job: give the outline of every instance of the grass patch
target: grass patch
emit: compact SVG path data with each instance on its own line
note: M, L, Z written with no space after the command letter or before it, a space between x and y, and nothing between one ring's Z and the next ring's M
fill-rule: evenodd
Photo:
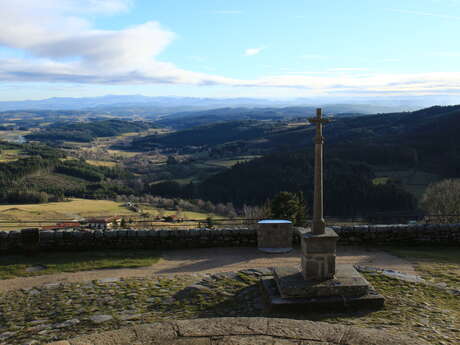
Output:
M2 149L4 150L0 150L0 162L4 163L11 162L18 160L21 156L22 151L18 149Z
M94 200L74 198L63 202L55 202L43 204L24 204L0 205L0 213L7 213L16 209L27 211L32 213L37 212L44 213L49 212L58 213L64 215L76 215L76 214L84 216L109 215L118 215L125 214L132 215L135 213L122 206L122 203L108 200Z
M162 209L162 210L154 207L150 205L141 203L142 204L139 204L142 209L142 211L147 213L152 217L154 217L161 214L165 216L175 215L178 212L175 210L170 210ZM185 219L200 220L204 220L208 218L210 216L215 218L219 218L219 216L214 214L207 213L201 212L185 211L180 212Z
M393 246L391 247L384 247L385 250L397 256L407 259L413 263L417 272L426 280L436 283L444 283L451 287L460 289L460 252L459 247L455 246L450 247L442 246Z
M385 184L389 181L389 178L387 177L380 177L378 178L374 178L372 181L374 185L378 185Z
M192 182L194 182L194 178L192 177L188 177L190 178L184 178L171 180L178 183L182 185L186 185Z
M417 284L400 281L380 275L366 275L366 277L376 290L384 296L386 300L384 309L365 315L348 315L344 317L333 318L323 320L330 322L338 322L342 324L349 324L362 327L380 328L392 332L404 333L417 339L421 338L432 344L457 344L460 336L458 329L460 317L460 298L442 289L427 286L423 284Z
M108 161L94 160L86 160L87 163L91 165L97 166L112 167L116 166L117 163L112 161Z
M261 157L257 155L252 155L254 156L244 156L236 157L229 159L210 160L205 162L206 164L221 167L229 168L240 162L246 162L259 157Z
M127 158L131 158L143 152L130 152L130 151L114 150L110 149L106 151L110 154L110 155L114 157Z
M140 214L133 211L125 207L123 203L107 200L92 200L75 198L68 201L42 204L24 204L0 205L0 231L5 230L20 229L28 227L39 227L53 224L67 220L72 220L84 218L113 216L117 215L136 219L140 219ZM149 214L150 218L160 215L168 216L177 214L177 210L161 210L150 205L146 204L140 204L142 211ZM186 219L191 219L204 220L210 215L215 218L219 216L206 213L187 211L183 211L182 216ZM158 226L167 226L167 223L157 223ZM192 223L189 225L193 227L198 224ZM181 223L184 227L188 224ZM64 183L68 179L63 179ZM143 224L148 227L148 224Z
M437 262L447 262L456 264L460 264L460 248L452 246L453 247L439 246L394 246L390 247L384 247L385 250L388 251L397 256L409 259L420 259L429 260Z
M123 206L123 203L107 200L92 200L75 198L62 202L55 202L43 204L22 204L0 205L0 220L9 223L2 223L0 229L13 229L53 224L57 221L70 220L81 218L118 215L123 216L136 216L137 214ZM28 223L20 223L26 221Z
M378 184L389 179L397 181L400 181L404 189L413 194L418 198L422 196L427 186L432 183L436 182L440 180L440 176L438 175L416 170L394 170L390 167L375 167L375 171L376 177L373 181L374 184Z
M159 261L159 254L150 250L138 250L134 251L124 250L105 250L107 251L69 252L41 253L37 256L30 257L18 255L13 255L0 257L0 279L5 279L19 277L33 276L63 272L74 272L99 269L130 268L149 266ZM28 268L41 265L44 269L34 272L28 272Z

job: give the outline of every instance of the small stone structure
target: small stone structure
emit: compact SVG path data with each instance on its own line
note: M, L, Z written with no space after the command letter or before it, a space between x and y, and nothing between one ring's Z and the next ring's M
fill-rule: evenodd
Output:
M168 321L134 326L106 332L87 335L68 340L53 342L48 345L142 345L274 345L331 345L335 344L348 345L430 345L426 342L398 334L393 334L380 330L309 321L272 318L264 318L231 317L227 318L220 318Z
M263 220L258 222L257 237L258 249L263 252L270 253L284 253L288 252L292 250L293 237L293 233L292 222L285 220Z

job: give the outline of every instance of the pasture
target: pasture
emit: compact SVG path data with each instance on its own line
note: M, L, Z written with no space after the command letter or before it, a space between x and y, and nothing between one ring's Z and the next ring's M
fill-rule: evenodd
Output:
M39 227L67 220L79 220L83 218L116 216L116 215L134 219L139 219L146 221L157 216L166 216L175 215L177 211L173 210L160 209L147 204L140 205L143 212L138 213L125 207L124 203L108 200L94 200L74 198L67 201L41 204L24 204L0 205L0 230L5 230L20 229L30 227ZM204 220L208 217L207 213L194 212L188 211L182 211L181 214L185 219ZM147 226L152 224L166 226L169 224L162 222L146 222L143 225ZM142 213L146 217L140 217ZM142 226L141 222L137 227Z

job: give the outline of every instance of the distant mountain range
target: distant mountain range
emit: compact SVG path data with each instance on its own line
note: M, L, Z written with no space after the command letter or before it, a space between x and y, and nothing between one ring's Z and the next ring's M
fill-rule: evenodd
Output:
M434 104L453 104L449 99L444 99L425 97L421 98L401 99L394 98L388 99L336 99L332 101L326 98L302 98L286 100L281 100L250 98L205 98L183 97L151 97L140 95L107 95L99 97L73 98L61 98L57 97L40 100L8 101L0 101L0 111L23 110L88 110L110 112L125 112L129 114L169 114L177 112L211 109L229 107L278 107L297 106L326 107L331 113L342 113L346 112L368 114L413 110Z

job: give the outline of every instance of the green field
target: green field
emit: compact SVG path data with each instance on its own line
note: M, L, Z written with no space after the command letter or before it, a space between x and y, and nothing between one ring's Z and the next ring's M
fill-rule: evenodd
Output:
M37 227L54 224L57 222L65 220L72 220L91 217L124 216L137 219L141 218L141 215L125 207L124 203L107 200L92 200L75 198L68 201L42 204L30 204L0 205L0 230L20 229L28 227ZM149 215L149 219L161 214L165 216L176 214L177 210L169 210L159 209L149 205L141 205L143 212ZM204 220L208 217L207 213L184 211L181 213L185 219L191 219Z
M22 151L18 149L8 149L4 150L0 150L0 162L7 163L5 162L10 162L18 160L21 156Z
M18 255L0 256L0 279L7 279L17 277L33 276L63 272L73 272L98 269L129 268L149 266L159 261L159 255L151 250L138 250L134 251L124 250L105 250L107 251L87 252L86 251L77 253L71 252L40 253L40 255L31 257Z
M421 171L415 170L393 170L389 168L388 169L376 168L375 171L376 178L373 180L374 184L386 183L390 179L395 181L399 181L402 185L404 189L411 193L418 198L420 198L429 184L436 182L440 180L440 176L433 174Z
M93 160L86 160L87 163L91 165L97 166L112 167L116 166L118 164L115 162L111 161Z
M136 216L135 212L129 210L122 206L122 203L118 203L113 201L103 200L72 199L64 202L57 202L42 204L27 204L5 205L0 205L0 229L4 230L48 225L53 224L57 221L79 219L83 217L112 216L110 215L123 215Z
M377 177L379 178L374 178L372 182L374 183L372 184L378 185L382 184L386 184L390 179L389 177Z
M251 156L243 156L235 157L230 159L226 159L212 160L206 161L206 164L211 165L229 168L236 164L240 162L245 162L259 157L261 156L255 155Z

